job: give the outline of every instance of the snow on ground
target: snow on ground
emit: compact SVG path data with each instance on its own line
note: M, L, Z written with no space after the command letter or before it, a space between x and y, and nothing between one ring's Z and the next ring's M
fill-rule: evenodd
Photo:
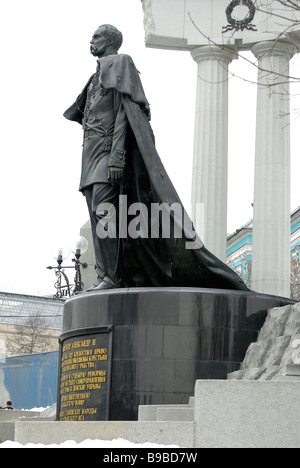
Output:
M93 440L87 439L79 443L70 440L58 445L54 444L47 445L41 444L34 444L30 443L23 445L17 442L9 441L0 444L0 449L5 448L141 448L145 449L152 448L179 448L175 445L163 445L148 443L140 444L136 444L124 439L119 438L111 441L97 440Z
M36 407L29 409L21 409L21 411L27 411L31 412L29 411L36 412L42 412L48 409L49 408L51 407L49 406L45 407Z

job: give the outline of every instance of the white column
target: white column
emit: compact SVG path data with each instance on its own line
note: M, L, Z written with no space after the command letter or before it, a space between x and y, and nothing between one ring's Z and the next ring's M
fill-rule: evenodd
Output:
M226 261L227 215L228 133L228 65L237 56L234 50L226 49L216 46L203 46L191 50L192 56L198 65L198 73L196 106L194 152L192 191L192 216L195 227L205 246L221 260ZM199 211L199 204L203 207Z
M288 79L284 77L289 75L289 62L296 49L292 44L280 41L275 42L268 41L254 44L252 51L258 60L258 80L255 169L253 237L252 289L259 292L290 297L290 129L289 125L290 101Z

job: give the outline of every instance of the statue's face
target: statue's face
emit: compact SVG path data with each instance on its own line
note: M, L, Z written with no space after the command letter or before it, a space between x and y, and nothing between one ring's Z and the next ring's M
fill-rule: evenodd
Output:
M111 44L112 41L103 34L104 32L103 28L98 28L95 32L90 43L90 48L91 54L95 56L100 57L104 55L107 49Z

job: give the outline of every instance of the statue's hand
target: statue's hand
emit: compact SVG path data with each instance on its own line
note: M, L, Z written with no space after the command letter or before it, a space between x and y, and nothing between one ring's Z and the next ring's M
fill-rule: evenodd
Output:
M115 185L120 184L123 179L124 175L125 163L125 157L126 151L124 150L116 149L110 154L108 162L108 180L112 183L110 184Z
M109 167L108 170L108 179L112 185L116 185L120 184L124 177L124 169L119 168Z

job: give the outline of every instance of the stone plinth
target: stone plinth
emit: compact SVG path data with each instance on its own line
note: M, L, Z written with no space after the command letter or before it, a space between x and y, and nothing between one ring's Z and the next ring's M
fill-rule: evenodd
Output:
M225 379L229 372L238 370L250 343L256 340L269 308L290 303L288 299L246 292L191 288L134 288L92 293L84 293L66 302L63 315L63 326L61 338L62 372L59 382L58 415L63 412L62 419L70 421L105 420L137 420L138 406L148 404L185 404L194 393L194 387L196 379Z
M194 446L201 448L300 448L299 418L300 414L300 382L283 382L273 381L269 382L245 381L197 381L195 388L195 433Z

